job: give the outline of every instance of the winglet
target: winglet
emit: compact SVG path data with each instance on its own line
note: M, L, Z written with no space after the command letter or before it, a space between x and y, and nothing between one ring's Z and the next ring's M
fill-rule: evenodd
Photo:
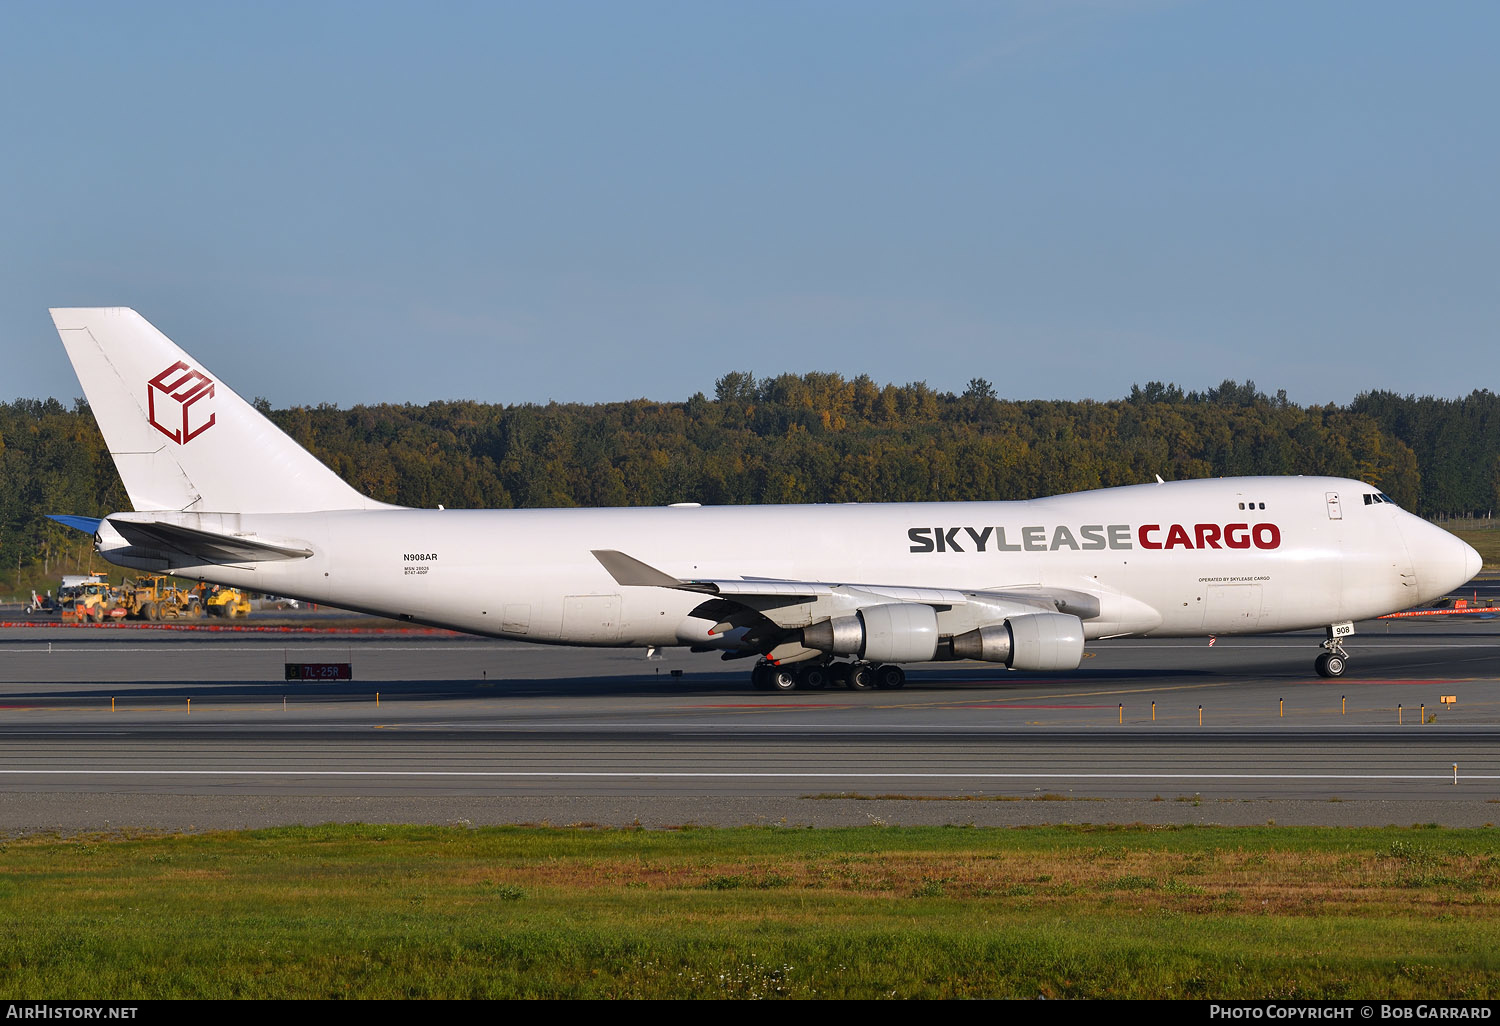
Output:
M680 589L687 583L617 550L590 550L596 558L617 583L623 586L642 586Z

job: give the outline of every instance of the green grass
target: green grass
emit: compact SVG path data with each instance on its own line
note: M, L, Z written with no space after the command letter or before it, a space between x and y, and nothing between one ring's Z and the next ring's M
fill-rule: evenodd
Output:
M1500 864L1493 831L1167 828L629 830L332 826L196 836L11 840L0 851L0 988L9 998L466 997L1408 997L1500 997Z

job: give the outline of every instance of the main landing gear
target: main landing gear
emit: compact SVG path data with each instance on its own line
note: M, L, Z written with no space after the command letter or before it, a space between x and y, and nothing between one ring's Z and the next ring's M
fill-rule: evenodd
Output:
M1348 655L1342 645L1342 639L1351 636L1354 632L1352 623L1347 622L1332 625L1327 628L1328 639L1321 646L1326 650L1315 659L1315 669L1319 676L1326 678L1335 678L1343 676L1347 667Z
M763 662L756 665L751 674L752 684L756 690L788 692L801 689L820 690L828 687L843 686L852 690L899 689L905 685L906 675L900 666L893 664L876 664L864 662L776 666Z

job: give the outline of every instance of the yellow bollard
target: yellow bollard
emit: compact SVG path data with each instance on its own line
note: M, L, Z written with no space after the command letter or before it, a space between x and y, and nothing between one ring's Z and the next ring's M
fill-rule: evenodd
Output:
M191 710L191 699L190 696L187 700L187 713L190 714Z
M378 691L375 695L377 709L379 707L380 701L380 697Z
M1453 784L1456 785L1458 784L1458 764L1452 764L1453 774Z
M1398 702L1398 725L1401 725L1403 723L1402 712L1402 706Z
M1425 713L1425 702L1420 704L1419 711L1419 723L1425 725L1427 721Z
M1198 724L1201 728L1202 724L1203 710L1201 704L1200 704L1198 708Z
M1123 702L1119 706L1119 722L1122 726L1123 722Z
M1284 698L1279 700L1279 716L1284 719Z
M1346 696L1341 696L1341 715L1345 715L1346 711Z
M1151 717L1153 724L1156 720L1156 702L1153 700L1151 704L1151 708L1152 712Z
M115 696L111 696L111 711L114 712L115 710Z

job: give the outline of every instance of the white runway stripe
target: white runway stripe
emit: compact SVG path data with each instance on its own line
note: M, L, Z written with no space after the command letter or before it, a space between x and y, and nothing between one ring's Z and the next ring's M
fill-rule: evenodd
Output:
M1115 780L1453 780L1452 772L1427 774L1287 774L1165 773L1056 773L1043 771L1028 773L816 772L557 771L259 770L20 769L0 768L0 776L153 776L202 777L225 776L280 777L334 777L357 778L375 777L540 778L656 779L954 779L963 780L1038 779ZM1461 774L1461 781L1500 780L1500 774Z

